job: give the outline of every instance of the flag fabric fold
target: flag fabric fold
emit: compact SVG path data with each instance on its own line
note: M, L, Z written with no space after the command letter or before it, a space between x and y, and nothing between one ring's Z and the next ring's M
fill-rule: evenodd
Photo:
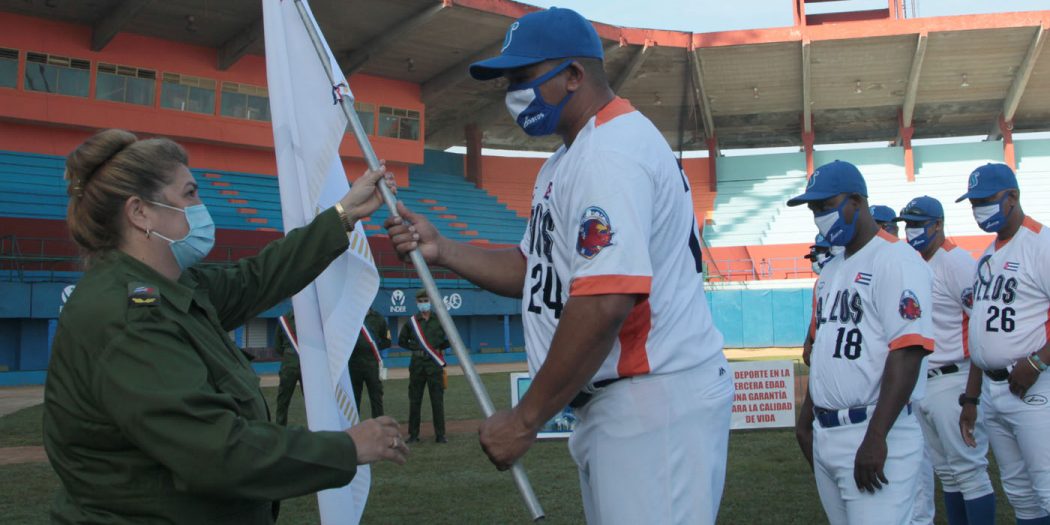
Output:
M352 95L346 82L333 83L327 75L293 0L262 0L263 6L267 77L284 227L286 232L306 224L345 195L349 187L337 150L346 132L347 120L341 108L333 100ZM350 239L350 248L338 258L312 283L293 298L309 429L315 430L344 430L359 421L348 373L348 360L359 335L366 312L379 288L379 276L361 226L359 222ZM362 465L350 486L319 492L318 498L322 524L358 523L366 503L370 484L370 469ZM331 52L325 42L324 49L333 71L340 71ZM305 0L301 2L308 15L308 22L320 31Z

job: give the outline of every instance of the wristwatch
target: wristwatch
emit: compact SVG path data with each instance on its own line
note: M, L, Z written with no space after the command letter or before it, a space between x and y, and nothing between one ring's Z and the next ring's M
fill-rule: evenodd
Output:
M980 400L979 396L975 397L969 397L964 393L959 395L958 401L960 406L964 406L967 404L980 405Z
M350 220L348 215L340 202L336 202L334 207L337 212L346 232L353 232L354 228L354 224Z

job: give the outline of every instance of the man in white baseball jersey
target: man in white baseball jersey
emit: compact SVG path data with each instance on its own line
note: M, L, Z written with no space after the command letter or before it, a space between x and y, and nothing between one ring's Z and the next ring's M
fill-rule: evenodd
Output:
M983 413L990 444L1000 468L1003 487L1014 510L1018 524L1050 524L1050 447L1046 444L1050 431L1050 375L1043 373L1050 358L1050 351L1047 347L1047 333L1050 328L1050 230L1024 214L1019 201L1019 188L1013 171L1004 164L987 164L976 169L969 177L968 191L958 200L969 199L979 227L997 236L978 261L969 329L969 340L972 362L984 371L986 378L981 389L967 388L967 397L980 398L979 410ZM964 433L975 427L972 417L964 412L959 423Z
M913 249L880 229L870 215L865 181L857 168L848 162L834 161L815 170L804 193L788 201L789 206L809 204L821 234L833 245L845 246L845 253L826 264L817 281L809 387L796 430L804 454L814 468L818 491L830 522L834 524L901 524L909 522L923 444L921 430L913 413L914 403L921 398L924 388L923 358L932 350L930 271Z
M926 441L926 451L943 486L944 502L949 525L991 525L995 518L995 495L987 470L988 441L983 422L976 417L976 399L965 396L968 384L974 392L980 391L981 371L976 367L970 367L968 337L969 314L973 304L973 277L975 273L975 262L970 254L945 238L943 205L930 196L921 196L910 201L900 212L899 220L905 222L907 241L926 261L933 273L932 298L932 316L935 348L928 360L926 395L918 404L916 412ZM963 409L972 414L975 423L964 442L958 423ZM916 506L932 507L934 495L931 486L929 491L922 494L924 501L916 501Z
M482 287L504 295L521 297L528 361L534 380L516 408L490 416L480 427L480 443L492 462L502 470L527 452L542 425L571 402L580 420L568 445L578 467L585 513L589 523L613 524L666 523L714 523L723 487L733 389L720 334L714 326L704 298L698 226L693 212L689 184L667 143L649 120L612 92L604 75L601 41L591 24L572 10L554 8L527 15L510 25L501 55L470 66L476 79L508 78L507 109L528 135L559 134L564 143L543 166L535 183L531 219L520 247L508 250L488 250L446 240L422 217L401 208L410 226L395 218L386 222L394 245L403 254L418 246L428 261L452 269Z

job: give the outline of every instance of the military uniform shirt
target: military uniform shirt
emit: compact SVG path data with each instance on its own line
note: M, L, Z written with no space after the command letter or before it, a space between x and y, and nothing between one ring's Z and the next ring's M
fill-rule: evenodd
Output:
M439 351L450 347L445 333L436 315L432 314L429 320L424 320L421 314L416 313L414 316L423 332L423 334L431 348ZM399 346L414 351L425 351L418 341L414 330L410 324L406 323L401 329L399 336ZM434 362L428 355L422 357L428 361Z
M363 324L373 338L379 351L390 347L391 343L386 321L381 315L370 310L366 315ZM353 367L364 367L379 366L370 344L362 333L358 339L350 358L350 365ZM410 330L412 328L405 326Z
M303 428L286 428L270 423L258 379L242 352L231 341L227 332L302 289L349 246L337 213L328 209L309 225L267 245L260 254L228 267L193 267L174 282L119 250L102 257L85 274L60 315L45 389L44 442L50 462L62 483L54 500L53 523L271 523L271 502L349 483L357 470L355 443L343 432L311 432Z

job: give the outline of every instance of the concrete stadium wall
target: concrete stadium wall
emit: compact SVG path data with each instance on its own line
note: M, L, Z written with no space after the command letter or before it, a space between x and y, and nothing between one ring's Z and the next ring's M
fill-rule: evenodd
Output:
M62 292L69 283L0 283L0 386L42 382L50 353L50 344L60 309ZM725 346L732 348L790 347L802 344L810 313L812 297L810 288L767 290L709 290L706 295L715 323L725 338ZM473 351L482 354L508 354L501 359L523 361L524 337L518 300L501 297L475 289L450 289L443 291L459 308L450 309L466 345ZM414 302L415 290L384 288L377 295L372 307L387 318L394 347L408 316L415 313ZM278 325L271 319L288 311L289 305L285 301L259 316L268 320L269 343ZM407 358L394 356L387 363L392 367L407 366ZM243 347L243 328L234 332L236 342ZM401 291L404 303L394 300L395 290ZM270 364L261 369L269 372ZM501 358L488 356L488 360Z

